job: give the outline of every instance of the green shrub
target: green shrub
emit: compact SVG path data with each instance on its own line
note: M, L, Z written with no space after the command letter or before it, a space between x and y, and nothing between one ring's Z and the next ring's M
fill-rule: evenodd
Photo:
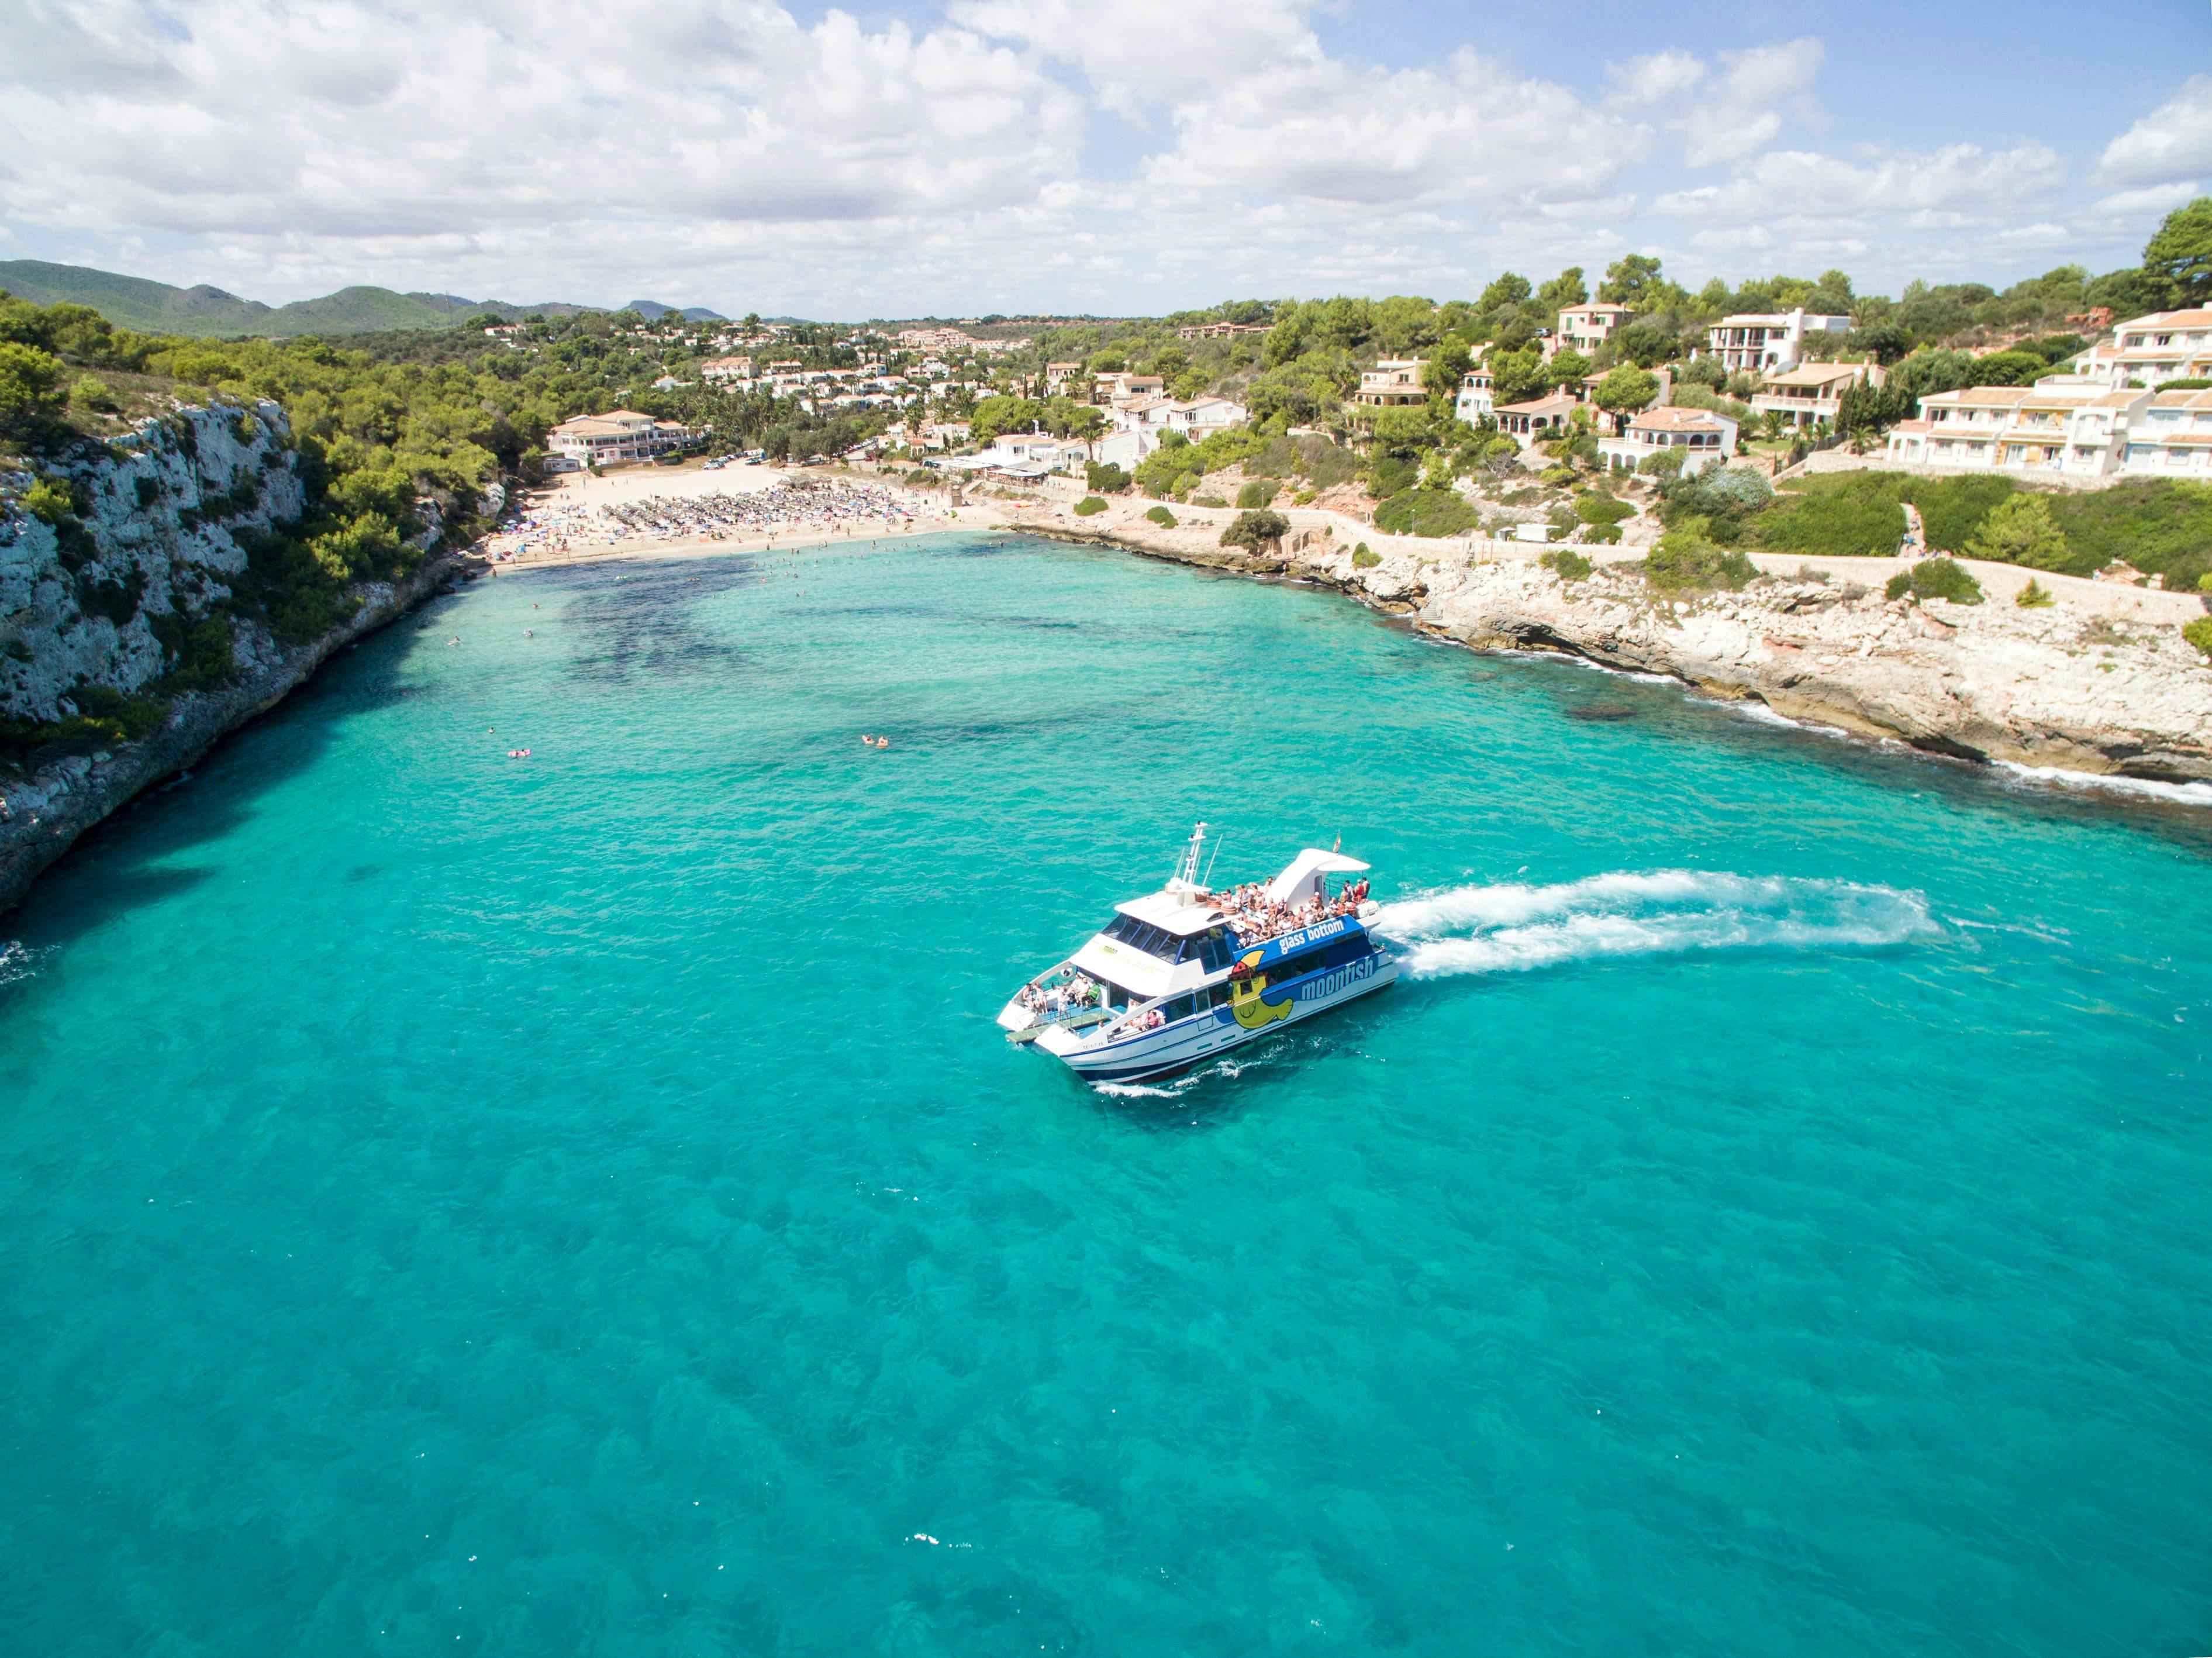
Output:
M1130 473L1116 463L1085 462L1086 485L1091 491L1103 494L1118 493L1127 489L1133 481Z
M1225 499L1217 495L1205 494L1190 497L1190 504L1209 508L1225 508L1229 503Z
M1922 600L1938 599L1965 605L1977 605L1984 601L1981 587L1970 572L1948 558L1936 557L1922 560L1893 576L1886 585L1886 595L1893 600L1911 594Z
M2051 497L2050 509L2073 555L2060 573L2087 576L2119 558L2148 574L2162 575L2168 588L2192 589L2212 568L2212 484L2132 477L2104 490Z
M44 420L58 412L63 401L60 387L65 371L59 359L41 349L12 341L0 341L0 435L28 435Z
M2001 498L1987 514L1965 548L1966 553L1978 558L2055 571L2063 570L2072 558L2071 550L2051 511L2049 498L2039 494L2020 492Z
M1176 518L1168 508L1163 505L1154 505L1145 513L1146 518L1164 528L1174 528L1177 522Z
M1078 516L1091 516L1106 510L1108 503L1103 498L1094 495L1087 497L1077 503L1073 509Z
M1480 513L1464 497L1451 489L1415 488L1404 491L1378 505L1374 515L1375 527L1390 533L1433 538L1460 534L1480 525Z
M1551 487L1565 487L1574 483L1577 475L1571 465L1562 463L1546 467L1540 474L1540 482Z
M1889 479L1879 474L1844 474L1837 478L1808 480L1809 487L1784 494L1750 524L1756 544L1766 549L1814 558L1895 555L1905 534L1905 519Z
M78 710L77 719L96 728L96 734L116 741L137 741L158 728L167 716L167 704L153 698L130 695L109 686L88 683L74 688L69 695Z
M2035 608L2051 607L2056 602L2054 595L2032 577L2030 581L2016 595L2014 604L2022 608Z
M1652 586L1666 590L1719 588L1741 589L1758 575L1757 569L1742 552L1717 545L1710 539L1704 521L1693 517L1684 520L1662 535L1645 562L1646 578Z
M1370 492L1379 500L1386 500L1415 486L1419 480L1419 469L1412 460L1386 455L1376 455L1368 465L1368 481Z
M1565 582L1578 581L1591 575L1594 566L1589 559L1568 547L1542 554L1539 563L1555 570Z
M1273 479L1255 479L1245 484L1237 493L1237 504L1240 509L1258 509L1270 506L1282 488L1279 480Z
M1885 478L1895 477L1895 497L1915 505L1921 515L1926 543L1932 550L1954 553L1963 552L1991 511L2015 493L2016 486L2011 478L1977 475L1932 479L1881 473Z
M927 486L934 485L940 481L935 472L927 468L917 467L907 472L903 481L908 486Z
M1219 545L1225 546L1241 546L1255 552L1264 546L1279 542L1290 528L1288 521L1282 515L1270 510L1243 511L1220 533Z
M1586 543L1591 545L1616 545L1622 539L1623 533L1620 524L1606 524L1589 527L1583 533Z
M2185 625L2182 631L2185 640L2206 655L2207 659L2212 659L2212 616L2192 620Z
M1363 541L1356 546L1352 554L1352 561L1354 568L1365 569L1377 567L1382 562L1381 556L1372 552Z
M50 526L58 527L66 519L75 515L76 503L72 491L63 480L41 476L33 482L22 498L23 507Z
M1636 515L1636 508L1633 504L1598 491L1585 491L1576 495L1574 505L1577 517L1585 524L1595 526L1615 525Z

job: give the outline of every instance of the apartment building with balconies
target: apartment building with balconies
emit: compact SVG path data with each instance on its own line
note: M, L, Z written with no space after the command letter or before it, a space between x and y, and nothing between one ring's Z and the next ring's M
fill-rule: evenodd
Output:
M2120 471L2133 475L2203 478L2212 474L2212 391L2176 391L2149 393L2142 407L2130 416Z
M1887 441L1887 458L1894 463L1957 470L2055 474L2081 478L2108 477L2120 470L2134 438L2133 422L2153 399L2147 391L2114 391L2075 375L2053 376L2028 387L1984 387L1932 394L1921 399L1922 414L1892 429Z
M2092 347L2079 361L2076 372L2116 388L2137 386L2153 389L2175 379L2212 378L2212 309L2197 308L2147 314L2117 325L2110 339Z

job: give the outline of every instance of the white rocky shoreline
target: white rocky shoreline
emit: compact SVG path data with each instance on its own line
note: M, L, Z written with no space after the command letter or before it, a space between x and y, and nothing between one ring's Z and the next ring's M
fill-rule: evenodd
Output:
M1622 672L1666 677L1723 700L1754 702L1790 721L2039 774L2181 786L2172 798L2212 802L2212 665L2181 637L2179 615L2203 611L2185 595L2088 591L2094 584L2041 575L2060 600L2048 608L2022 609L2010 600L2035 572L1974 564L1988 595L1981 605L1887 600L1882 588L1897 559L1834 559L1818 570L1763 554L1761 576L1742 590L1672 594L1654 589L1634 563L1601 564L1587 578L1568 582L1528 555L1471 557L1448 542L1423 547L1377 537L1364 561L1345 535L1296 531L1277 557L1206 546L1212 527L1163 531L1133 518L1097 528L1020 518L1007 527L1216 569L1331 586L1428 634L1480 649L1557 651ZM1599 558L1630 550L1587 548Z

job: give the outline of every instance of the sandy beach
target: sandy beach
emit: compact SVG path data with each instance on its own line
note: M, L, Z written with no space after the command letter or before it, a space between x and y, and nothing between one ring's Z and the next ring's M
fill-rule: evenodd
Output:
M574 472L524 496L515 514L480 547L497 568L533 567L631 558L713 553L904 538L995 521L996 515L979 509L950 509L940 497L872 477L735 465L721 468L641 468L602 477Z

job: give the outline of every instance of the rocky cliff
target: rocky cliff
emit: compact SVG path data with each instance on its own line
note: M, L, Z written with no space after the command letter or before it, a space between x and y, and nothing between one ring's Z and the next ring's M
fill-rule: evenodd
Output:
M1531 557L1465 557L1449 543L1385 544L1357 558L1344 539L1302 529L1262 555L1210 545L1218 532L1194 525L1159 532L1129 511L1089 530L1010 514L1018 527L1240 573L1289 576L1332 586L1429 632L1478 648L1556 650L1619 669L1673 677L1720 698L1760 702L1784 716L1965 759L2175 783L2212 782L2212 665L2183 638L2179 620L2127 614L2123 595L2064 577L2044 577L2061 595L2049 608L2022 608L2009 600L2030 572L1992 571L1986 603L1888 600L1881 588L1898 560L1831 560L1873 567L1859 580L1844 570L1768 571L1743 591L1668 593L1653 588L1636 563L1601 565L1583 580L1566 581ZM2181 595L2158 594L2161 613L2202 613Z
M205 408L180 408L103 447L84 446L42 479L21 472L0 475L0 727L13 741L0 765L0 909L5 909L80 833L149 784L192 762L223 734L271 705L341 645L399 614L453 571L450 559L429 558L405 582L357 586L351 615L319 638L283 642L238 595L251 581L252 537L298 519L307 504L301 460L279 406L216 402Z

